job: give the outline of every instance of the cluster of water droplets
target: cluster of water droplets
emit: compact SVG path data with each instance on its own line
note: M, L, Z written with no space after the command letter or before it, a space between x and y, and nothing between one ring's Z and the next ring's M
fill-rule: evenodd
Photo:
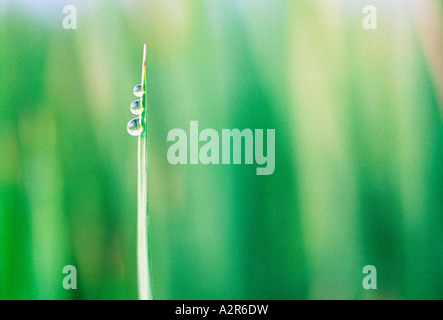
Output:
M138 117L131 120L129 122L127 126L127 130L130 135L134 136L138 136L142 133L143 129L140 116L142 114L143 108L142 102L141 99L137 99L131 103L130 109L131 113L138 116ZM134 88L133 92L136 97L141 98L143 94L143 87L141 84L137 84Z

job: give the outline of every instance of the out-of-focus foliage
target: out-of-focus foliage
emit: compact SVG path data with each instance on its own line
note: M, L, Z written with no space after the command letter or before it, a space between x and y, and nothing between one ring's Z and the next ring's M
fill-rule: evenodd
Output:
M0 299L136 299L136 140L126 133L133 87L139 80L142 45L148 43L149 137L150 150L149 187L154 285L158 299L301 299L324 298L365 299L443 298L443 161L442 90L436 78L443 73L429 56L425 42L416 24L418 7L433 5L433 17L426 26L440 37L443 30L434 30L442 21L442 1L372 1L378 8L378 30L362 29L362 8L368 1L311 0L289 1L203 1L197 0L103 1L41 1L3 1L0 6ZM174 128L189 130L189 121L198 119L200 128L276 129L276 170L272 176L257 176L252 165L172 166L167 162L167 133ZM362 288L362 268L370 263L378 268L378 290L367 291ZM64 30L62 7L68 3L77 6L78 30ZM63 266L76 265L78 272L78 290L63 290Z

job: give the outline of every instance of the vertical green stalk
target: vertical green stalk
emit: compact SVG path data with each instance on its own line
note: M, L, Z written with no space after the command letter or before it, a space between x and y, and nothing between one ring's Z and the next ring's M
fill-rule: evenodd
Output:
M138 231L137 246L138 268L138 278L139 300L153 300L154 298L150 259L150 247L149 224L148 201L148 156L147 113L146 103L147 99L146 88L146 46L144 44L142 74L142 81L143 93L141 97L142 109L141 118L141 124L143 129L138 139Z

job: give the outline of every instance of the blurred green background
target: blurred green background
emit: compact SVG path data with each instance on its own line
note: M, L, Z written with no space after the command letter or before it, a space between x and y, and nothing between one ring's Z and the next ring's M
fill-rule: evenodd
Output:
M150 164L149 188L152 242L152 266L156 299L443 299L443 81L442 52L443 0L380 1L364 0L225 1L175 0L129 1L10 1L0 1L0 299L137 299L136 248L136 139L126 133L133 86L140 81L142 46L148 44L148 85ZM172 166L167 162L167 133L174 128L189 130L190 120L198 120L200 128L276 129L276 170L272 176L256 176L255 165ZM369 3L378 7L378 30L364 30L362 8ZM74 265L78 271L78 290L63 290L63 266ZM378 273L378 290L363 290L363 266L375 265ZM77 30L64 30L62 8L69 3L77 7Z

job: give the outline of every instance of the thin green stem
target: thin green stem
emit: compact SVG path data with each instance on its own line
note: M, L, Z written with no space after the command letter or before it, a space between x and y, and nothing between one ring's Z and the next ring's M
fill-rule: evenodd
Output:
M141 122L143 130L138 139L138 228L137 245L138 267L138 278L139 300L153 300L154 298L152 278L151 269L150 250L149 221L148 202L148 156L147 113L146 102L147 98L146 89L146 45L144 45L142 75L142 80L143 94L141 98L143 109L141 116Z

